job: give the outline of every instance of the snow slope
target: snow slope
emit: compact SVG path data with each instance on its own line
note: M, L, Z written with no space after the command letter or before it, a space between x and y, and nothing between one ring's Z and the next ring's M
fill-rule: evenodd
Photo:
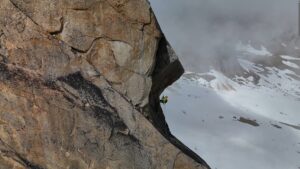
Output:
M295 65L299 66L298 57L285 55L275 56L264 47L260 49L255 49L249 44L245 45L237 44L237 51L240 53L237 56L238 61L244 72L242 76L240 72L233 77L229 77L224 73L212 68L209 72L201 73L188 72L177 82L166 90L162 95L168 95L170 100L168 104L163 107L168 123L173 134L181 139L187 145L198 153L210 164L213 169L300 169L300 78ZM260 57L276 60L276 65L274 65L253 62L253 57Z

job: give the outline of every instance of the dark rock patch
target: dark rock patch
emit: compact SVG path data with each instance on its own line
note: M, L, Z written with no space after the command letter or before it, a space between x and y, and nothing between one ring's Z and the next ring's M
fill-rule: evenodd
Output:
M286 123L280 122L282 124L295 129L298 130L300 130L300 126L296 125L294 125Z
M256 127L261 126L255 121L257 120L247 119L249 118L240 117L238 121L242 123L243 123Z
M270 124L274 127L280 129L282 129L282 127L278 125L274 124Z

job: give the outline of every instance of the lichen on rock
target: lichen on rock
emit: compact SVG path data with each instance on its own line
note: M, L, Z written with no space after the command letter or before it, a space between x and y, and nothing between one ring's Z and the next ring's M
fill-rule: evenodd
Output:
M0 168L7 169L14 168L23 169L72 169L126 169L137 168L178 169L183 167L193 169L209 169L208 165L198 156L172 136L165 121L159 103L159 96L163 90L181 76L183 69L177 57L163 35L148 2L144 0L44 0L35 1L25 0L2 0L0 8Z

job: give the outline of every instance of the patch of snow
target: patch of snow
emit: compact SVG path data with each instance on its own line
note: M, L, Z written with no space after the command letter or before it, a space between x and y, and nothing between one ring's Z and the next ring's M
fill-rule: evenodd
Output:
M248 77L247 79L252 82L253 80L254 82L254 77L252 76Z
M263 46L261 46L261 49L257 49L250 45L250 44L245 45L241 42L236 45L236 50L240 52L244 52L242 53L256 56L269 56L267 57L273 56L271 52L270 52Z
M200 155L212 168L229 169L258 169L263 167L265 169L272 169L295 168L299 167L299 156L297 152L300 148L296 146L300 139L300 131L281 124L278 120L291 124L298 124L300 120L300 115L298 111L300 108L300 101L293 100L291 96L283 97L280 93L272 94L271 89L263 88L253 90L246 86L236 87L236 91L225 92L209 87L204 87L200 84L201 80L189 82L183 77L164 92L164 95L168 95L170 99L168 104L164 105L163 107L167 121L170 127L171 132L186 144L190 148ZM258 127L251 126L238 121L238 117L243 117L257 120ZM214 74L220 82L233 82L225 78L220 72L210 70L209 74ZM283 128L276 128L271 124L275 124ZM222 115L222 119L218 118Z
M297 64L289 61L282 61L282 63L288 66L293 68L298 69L300 68Z
M284 43L282 43L280 44L284 47L286 47L288 46Z
M238 59L239 62L242 67L248 72L250 72L250 70L257 72L263 72L265 70L262 66L254 64L254 63L244 59Z
M201 86L211 88L219 94L224 100L228 100L228 104L234 107L242 109L245 111L250 111L261 116L271 119L275 121L279 121L291 124L300 124L300 115L297 110L300 109L299 99L300 97L300 81L292 77L298 77L300 80L300 76L288 69L282 70L275 67L266 67L265 69L250 61L239 59L240 63L245 70L253 72L260 77L258 84L253 84L254 77L245 78L241 76L236 76L235 78L231 79L227 77L223 74L215 70L212 70L206 73L199 74L199 78L196 82ZM206 74L216 77L215 79L209 82L200 77ZM273 112L284 112L290 116L288 117L282 117L279 113L275 114Z
M237 50L243 53L237 58L241 66L245 71L229 78L223 73L212 68L209 72L203 73L198 73L188 72L181 79L164 91L164 95L169 95L169 103L163 107L167 121L173 134L204 158L212 168L229 169L252 169L256 168L273 169L289 169L300 167L299 155L300 147L300 112L300 77L293 68L300 68L296 63L300 58L284 55L280 56L283 64L287 65L286 69L280 69L274 65L264 65L264 63L255 63L251 57L262 56L273 56L263 45L260 50L256 49L250 45L244 45L241 43L237 46ZM253 126L240 122L240 118L249 119L257 122L258 126ZM267 57L266 60L279 58Z
M300 58L298 58L286 55L281 55L281 59L282 58L286 60L296 60L300 61Z
M211 70L211 71L206 74L216 77L215 78L215 79L211 81L210 82L210 87L211 87L217 90L226 91L234 91L237 86L238 88L239 84L236 83L230 79L225 76L221 73L215 70ZM199 82L201 82L200 80Z

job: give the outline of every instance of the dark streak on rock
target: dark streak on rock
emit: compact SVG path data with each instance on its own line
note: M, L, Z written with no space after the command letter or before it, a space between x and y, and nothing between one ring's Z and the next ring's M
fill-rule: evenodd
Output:
M62 33L64 28L64 18L62 17L61 16L60 21L61 25L59 30L51 32L48 32L52 35L56 35Z
M6 148L4 149L0 149L0 152L4 154L8 157L19 163L24 166L28 168L29 169L44 169L44 168L36 164L35 164L24 157L16 151L15 151L13 147L12 147L6 143L0 138L0 144L1 144Z
M51 79L47 79L43 82L43 86L44 85L50 88L50 89L57 90L58 90L58 86L56 84L55 80Z
M117 114L117 110L107 102L107 101L104 97L101 90L93 84L85 79L83 77L80 72L76 72L78 73L71 74L67 76L58 78L58 80L68 84L70 86L79 92L81 96L80 95L80 100L82 100L86 102L90 105L87 109L86 112L101 122L103 120L109 124L112 128L112 133L111 137L116 134L119 134L118 130L119 131L123 131L129 128L126 125ZM137 138L132 138L135 136L126 135L137 142L139 142ZM70 102L73 103L75 102L73 100L69 98Z
M17 9L28 18L36 25L39 26L39 24L34 21L28 14L27 15L25 11L24 13L24 9L20 8L17 3L12 0L9 0L13 6Z
M6 64L2 62L0 62L0 81L4 82L7 80L12 82L12 84L12 85L16 85L18 84L14 83L13 82L22 81L27 81L27 85L32 87L33 86L38 86L42 84L42 81L36 78L34 78L28 75L25 71L21 69L16 67L17 66L9 66Z
M36 164L34 164L25 158L18 154L15 155L27 166L25 167L28 167L30 169L44 169Z
M71 46L71 50L74 54L79 53L84 54L88 52L91 47L92 47L93 43L92 43L89 48L85 50L81 50L77 48Z
M84 79L80 72L76 72L78 73L71 74L67 76L63 77L59 77L58 80L63 82L67 84L78 91L81 95L82 98L92 105L92 103L96 103L98 105L103 106L101 107L112 109L113 109L115 113L116 111L105 99L103 95L101 90L90 82Z

